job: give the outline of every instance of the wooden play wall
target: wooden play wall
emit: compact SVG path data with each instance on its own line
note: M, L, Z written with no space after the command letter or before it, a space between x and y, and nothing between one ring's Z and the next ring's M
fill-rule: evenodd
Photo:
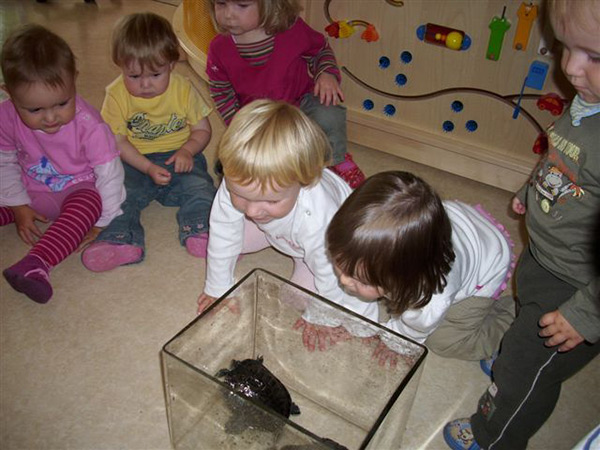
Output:
M521 186L538 158L531 149L540 131L557 118L546 111L539 110L535 102L543 94L555 92L565 99L572 96L562 75L553 68L559 60L555 51L540 55L540 47L551 48L552 41L543 6L536 2L531 5L539 7L524 50L513 49L513 41L518 29L522 35L517 14L522 1L516 0L304 0L304 18L312 27L324 33L327 26L337 21L349 21L355 31L350 37L329 39L343 70L343 84L348 112L348 138L354 142L512 191ZM428 22L464 32L463 48L470 42L468 49L456 50L430 43L417 30L427 31ZM506 31L498 60L486 59L491 30L489 26L494 16L501 20L505 6L504 16L510 23L510 28ZM550 67L541 89L525 87L519 114L513 119L515 107L526 76L534 60L544 63ZM369 24L373 25L380 38L374 42L368 42L360 37ZM344 34L349 29L341 23L340 33Z

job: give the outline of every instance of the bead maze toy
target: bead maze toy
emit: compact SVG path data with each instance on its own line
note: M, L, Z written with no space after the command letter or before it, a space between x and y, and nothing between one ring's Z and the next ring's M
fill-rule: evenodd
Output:
M515 50L522 51L526 50L530 35L533 23L538 14L538 7L532 3L527 4L524 1L520 6L517 12L518 22L513 43L513 47Z
M548 64L544 62L535 60L530 66L527 78L526 86L538 90L542 90L544 85L549 68Z
M365 29L361 35L361 38L367 42L375 42L379 40L379 34L374 25L366 21L357 19L348 21L344 20L334 20L329 13L329 5L332 0L325 0L324 5L324 12L329 23L325 28L325 32L331 37L336 38L347 38L351 36L355 33L355 26L363 26ZM386 0L394 6L403 6L403 1Z
M323 31L337 21L338 37L327 36L340 66L347 113L347 132L349 141L512 191L518 189L529 175L538 157L532 153L532 144L563 109L567 93L550 73L558 69L558 54L551 46L550 34L546 30L546 22L532 16L519 18L518 9L542 3L536 0L462 0L458 2L434 2L379 0L300 0L304 9L303 18L312 28ZM366 31L370 24L380 37L376 40L359 39L358 35ZM183 0L183 4L192 13L202 2ZM523 29L528 19L531 26L526 40ZM544 151L542 138L535 147L535 151ZM520 50L514 47L515 34L519 35ZM548 49L543 56L537 51L542 45ZM200 28L200 22L193 19L193 29ZM554 91L558 98L544 97ZM345 29L344 21L355 31ZM511 40L503 49L505 39ZM539 5L537 15L543 14Z
M443 26L431 23L427 23L426 25L422 25L417 28L417 37L421 40L428 43L446 47L453 50L467 50L471 44L471 39L464 31Z
M549 111L551 115L555 116L559 116L562 114L564 107L567 102L563 99L556 93L549 93L544 95L543 95L537 100L536 105L541 111L545 110Z
M506 9L505 5L501 17L494 16L489 24L490 31L491 30L486 54L486 58L490 60L497 61L499 60L506 31L510 28L511 24L505 17Z

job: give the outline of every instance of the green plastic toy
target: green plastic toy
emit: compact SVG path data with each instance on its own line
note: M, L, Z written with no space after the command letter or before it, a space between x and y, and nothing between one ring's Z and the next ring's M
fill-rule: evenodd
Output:
M495 61L499 60L505 34L512 24L505 18L506 6L504 6L501 18L495 15L489 25L491 31L486 54L486 58Z

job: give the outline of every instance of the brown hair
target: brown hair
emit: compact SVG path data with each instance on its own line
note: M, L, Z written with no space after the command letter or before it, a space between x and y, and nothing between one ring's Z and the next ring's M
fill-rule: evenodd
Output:
M259 16L259 27L263 28L266 34L271 35L284 31L291 27L294 23L302 10L302 8L298 0L253 0L258 2ZM216 0L206 0L209 5L209 12L215 28L218 32L223 33L224 31L216 21L214 9ZM237 1L235 0L225 0L228 1Z
M5 41L2 48L1 65L4 82L9 93L21 84L30 84L38 81L53 87L64 87L69 83L74 81L77 73L75 57L69 46L64 39L38 24L28 24L13 31Z
M389 310L394 314L400 314L409 309L418 309L428 304L433 294L442 292L446 285L446 277L455 258L451 240L451 224L440 198L427 183L420 178L407 172L391 171L380 173L370 177L350 195L332 219L326 234L328 250L333 263L344 273L369 285L380 287L385 291Z
M153 69L158 66L175 62L179 60L179 47L178 40L168 20L153 13L135 13L124 17L116 23L112 36L112 59L115 64L121 67L125 67L137 62L141 69L148 68Z

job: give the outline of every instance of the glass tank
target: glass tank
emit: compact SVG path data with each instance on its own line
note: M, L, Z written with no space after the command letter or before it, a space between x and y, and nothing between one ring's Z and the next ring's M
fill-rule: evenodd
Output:
M425 347L359 316L262 269L255 269L168 342L161 351L170 439L174 449L278 449L282 450L319 449L388 449L399 448L419 381L427 351ZM345 338L322 350L309 351L303 343L303 327L297 326L308 313L332 324L342 324ZM398 353L397 365L381 364L374 355L376 347L384 344ZM245 395L233 382L239 374L245 383L247 375L254 384L246 388L259 394L255 397ZM262 366L233 363L260 358ZM284 407L276 413L272 404Z

